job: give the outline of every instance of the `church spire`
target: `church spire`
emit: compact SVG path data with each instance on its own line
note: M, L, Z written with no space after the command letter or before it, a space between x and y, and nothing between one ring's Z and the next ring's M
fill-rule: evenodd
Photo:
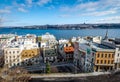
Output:
M107 40L108 38L108 28L106 31L106 36L105 34L104 40Z

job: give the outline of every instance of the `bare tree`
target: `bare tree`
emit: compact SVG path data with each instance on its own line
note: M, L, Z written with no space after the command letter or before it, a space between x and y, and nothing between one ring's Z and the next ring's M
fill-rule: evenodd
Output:
M3 81L4 82L4 81L7 82L28 82L30 80L30 76L28 74L27 70L26 70L22 68L18 67L11 69L7 69L9 68L5 67L1 69L0 72L0 77ZM1 79L0 82L2 82Z

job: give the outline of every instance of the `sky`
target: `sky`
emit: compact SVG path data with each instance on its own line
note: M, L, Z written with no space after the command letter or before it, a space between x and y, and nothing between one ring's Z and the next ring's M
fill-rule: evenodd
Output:
M48 24L52 25L61 24L81 24L85 22L86 23L120 23L120 0L0 0L0 25L3 26L21 26L38 25L44 25Z

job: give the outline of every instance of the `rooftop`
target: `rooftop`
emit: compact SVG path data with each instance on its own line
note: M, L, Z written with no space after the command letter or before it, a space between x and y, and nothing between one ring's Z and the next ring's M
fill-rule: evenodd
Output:
M36 35L32 34L28 34L24 35L18 36L18 38L36 38Z
M93 46L91 47L97 51L112 51L110 52L115 51L115 49L101 44L94 43L90 46Z
M1 34L0 37L0 39L7 39L11 38L15 36L14 34Z
M45 40L43 39L48 40L53 39L51 40L56 39L54 35L47 33L41 36L42 40Z
M9 48L22 48L27 49L34 48L38 48L38 45L35 43L28 43L16 41L16 42L11 43L6 47Z
M70 46L71 47L64 47L64 51L67 52L74 52L74 48Z

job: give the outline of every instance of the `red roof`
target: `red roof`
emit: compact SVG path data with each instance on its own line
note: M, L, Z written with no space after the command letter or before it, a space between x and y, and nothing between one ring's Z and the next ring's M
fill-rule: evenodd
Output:
M74 48L72 47L64 47L64 51L67 52L74 52Z

